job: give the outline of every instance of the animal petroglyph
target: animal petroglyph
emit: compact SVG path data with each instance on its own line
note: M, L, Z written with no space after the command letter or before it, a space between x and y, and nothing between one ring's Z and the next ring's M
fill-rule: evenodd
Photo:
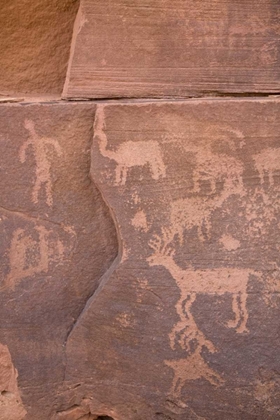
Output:
M193 228L197 228L198 238L202 241L206 240L203 233L203 228L205 228L206 234L209 234L211 227L211 218L213 211L221 207L230 196L237 194L240 196L244 195L243 189L239 186L235 186L235 188L227 189L223 189L219 195L212 197L197 197L195 196L183 199L174 200L170 206L170 227L168 233L170 243L177 234L182 245L183 241L183 237L185 230L189 230Z
M115 161L117 163L116 172L116 185L125 185L127 178L128 169L139 166L141 167L148 165L153 179L157 180L161 177L166 177L166 169L164 164L160 147L157 141L136 141L138 142L128 141L120 145L117 150L111 150L107 148L108 144L107 136L104 131L105 125L104 106L98 106L97 108L94 127L95 138L98 140L100 153L105 157Z
M173 369L174 375L170 392L173 397L180 399L183 386L184 386L187 381L192 381L200 379L205 379L214 386L221 386L224 382L221 376L214 371L214 370L210 368L201 355L202 350L202 346L198 345L194 352L189 356L185 358L177 360L166 360L165 363L168 366Z
M1 420L9 420L14 419L21 420L26 416L26 411L23 406L18 387L17 381L18 373L13 364L9 350L7 346L0 344L0 412Z
M56 140L49 138L44 137L40 137L36 132L34 127L34 123L30 120L25 120L25 127L29 132L29 139L21 146L19 155L21 163L24 163L26 159L26 152L29 146L32 147L36 165L36 178L32 194L32 200L34 203L38 203L38 198L40 189L44 186L46 195L46 202L48 206L52 206L53 202L52 193L51 168L51 163L47 153L48 149L48 146L52 146L58 156L62 156L62 151L60 145Z
M51 231L46 229L44 226L35 226L34 231L29 232L21 228L16 229L13 234L9 255L10 259L10 271L4 282L3 288L14 290L16 285L23 279L39 273L48 273L50 261L61 260L64 253L64 247L62 243L58 238L54 244L51 244L50 237Z
M232 295L232 310L235 316L235 320L230 320L227 324L229 328L233 328L239 333L247 332L247 327L248 313L246 305L247 299L247 287L250 276L255 276L260 277L261 273L255 271L251 269L219 268L213 269L195 270L192 268L183 270L174 262L174 251L171 247L166 245L157 235L149 243L150 247L155 251L153 255L147 258L150 266L160 265L167 269L175 281L180 290L180 298L176 305L176 310L181 320L175 326L171 335L172 339L172 347L175 347L175 338L177 334L181 337L179 341L182 348L185 348L185 343L186 339L183 327L185 323L184 303L192 296L199 294L207 294L220 296L228 293Z
M280 148L269 148L262 150L260 153L253 155L254 165L259 174L260 178L261 184L264 184L265 180L265 176L267 173L269 183L272 187L274 184L274 178L275 172L280 171Z
M195 165L193 173L194 192L200 192L201 182L210 182L211 193L215 193L217 182L224 182L224 189L229 190L237 185L243 186L242 176L244 169L242 162L235 158L225 153L213 153L212 148L212 143L209 139L216 139L220 142L223 141L223 144L228 144L231 150L235 150L236 148L235 143L229 136L232 132L237 139L241 148L244 142L244 136L240 131L221 127L210 127L207 131L203 148L201 144L182 143L183 148L188 152L194 154L194 161Z
M201 355L204 347L211 353L217 352L217 350L211 341L208 340L198 327L191 312L191 305L195 300L195 296L193 293L185 303L185 326L181 327L186 329L187 342L185 346L189 354L187 357L179 360L166 360L165 364L173 369L174 373L174 377L172 382L171 393L172 397L180 400L182 389L186 381L190 381L204 378L214 386L221 386L224 382L220 375L210 368ZM174 349L173 345L175 337L173 332L169 335L172 348ZM195 346L193 351L190 345ZM183 315L183 308L181 308L182 313Z

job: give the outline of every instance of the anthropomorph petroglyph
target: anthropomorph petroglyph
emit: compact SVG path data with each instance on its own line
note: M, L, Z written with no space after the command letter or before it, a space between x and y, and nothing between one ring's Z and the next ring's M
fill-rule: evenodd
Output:
M267 173L269 183L272 187L274 184L274 176L278 171L278 175L280 175L280 148L266 148L257 154L253 155L254 165L259 174L260 178L261 184L264 184L265 180L265 176Z
M50 158L48 155L48 146L52 146L58 156L62 156L62 151L60 146L58 142L51 138L41 137L37 134L35 130L33 121L29 120L25 120L24 126L29 132L29 136L28 140L24 143L20 149L20 154L19 154L21 163L24 163L26 159L26 151L30 145L33 151L34 156L36 165L36 178L32 194L32 200L34 203L38 203L38 198L40 189L44 187L46 196L46 202L48 206L52 206L53 202L52 192L51 169L51 165Z
M105 125L104 106L99 105L96 112L94 128L95 137L98 141L100 153L104 156L115 161L117 165L116 170L116 184L123 185L126 183L128 170L134 167L140 166L141 167L147 165L149 168L153 179L157 180L161 177L166 177L166 168L163 159L160 147L157 141L128 141L123 143L115 150L111 150L107 148L108 144L107 136L104 131Z
M58 238L54 244L50 244L50 237L51 231L42 226L35 226L34 231L27 231L21 228L19 228L14 231L11 243L9 255L10 263L10 271L3 284L2 288L14 290L17 284L23 279L39 273L47 273L49 270L49 266L50 262L62 258L64 253L64 247L62 243Z

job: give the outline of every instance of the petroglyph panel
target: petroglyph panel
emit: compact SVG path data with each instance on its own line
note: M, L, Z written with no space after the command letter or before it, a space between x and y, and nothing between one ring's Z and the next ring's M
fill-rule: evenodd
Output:
M117 245L115 228L108 210L99 192L89 179L90 163L90 151L95 110L95 105L61 104L5 105L0 106L0 165L1 169L0 226L0 313L1 323L0 328L1 342L8 346L19 374L18 378L22 401L27 413L27 420L50 420L54 410L56 395L63 382L66 361L64 351L67 337L89 298L94 292L103 274L111 264L117 254ZM0 416L2 420L2 405L8 401L9 394L0 397ZM14 417L6 417L14 420L21 417L14 412ZM1 349L0 345L0 385L1 381Z
M205 419L210 420L266 418L271 420L279 417L279 402L276 397L279 387L276 371L280 372L279 357L279 340L280 240L280 161L277 157L280 150L280 102L273 99L243 100L192 100L185 102L168 102L128 104L99 104L95 116L91 174L111 210L118 232L119 256L104 277L98 290L81 316L68 341L66 383L84 385L66 393L58 401L66 410L71 408L66 396L75 400L78 407L83 407L87 398L87 412L95 413L104 406L104 413L112 418L133 420L166 418L175 419ZM271 372L266 377L260 372Z
M152 0L82 0L74 30L71 56L63 95L68 98L157 98L176 97L184 98L196 95L214 95L218 93L271 92L279 92L280 81L279 76L279 4L277 0L248 0L230 1L212 0Z

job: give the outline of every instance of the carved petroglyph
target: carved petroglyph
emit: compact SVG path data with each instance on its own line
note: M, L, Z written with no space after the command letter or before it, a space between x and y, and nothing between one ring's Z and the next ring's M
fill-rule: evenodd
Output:
M237 194L241 197L244 193L239 185L233 188L227 189L223 189L219 195L212 197L199 197L193 196L186 199L182 199L174 200L170 205L170 226L168 230L169 242L171 242L177 234L182 245L183 241L183 236L185 231L193 228L197 228L198 239L204 242L205 238L203 231L204 228L206 236L209 235L211 228L211 219L213 211L221 207L230 196Z
M135 229L141 231L148 232L149 228L145 212L143 210L139 210L135 215L132 220L131 223Z
M184 303L190 296L198 294L223 295L229 292L232 296L232 309L235 316L234 320L228 322L228 326L235 329L239 334L247 331L246 325L248 318L248 312L246 307L248 282L251 275L259 278L262 274L251 269L227 268L222 268L199 270L190 269L182 270L175 262L173 257L175 252L171 247L166 245L157 235L150 242L150 247L155 251L153 255L148 257L148 261L151 266L156 265L160 265L166 268L175 280L180 290L180 298L176 306L177 312L180 317L179 325L186 320L184 316L182 320L182 310ZM182 333L179 326L175 328L175 333Z
M180 400L183 387L187 381L192 381L200 379L204 379L214 386L221 386L224 382L221 376L208 366L201 354L204 346L198 345L193 353L189 356L185 358L176 360L166 360L165 364L173 369L174 375L170 392L173 398L177 398Z
M220 241L219 241L222 245L227 251L234 251L241 247L240 241L236 239L230 235L224 234L220 239Z
M111 150L107 148L108 144L107 136L104 131L105 125L104 106L99 105L97 108L94 127L95 138L98 140L100 153L105 157L115 161L117 165L116 168L116 185L126 185L128 169L139 166L142 167L148 165L153 179L157 180L161 177L166 177L166 168L164 164L161 150L157 141L136 141L138 142L128 141L120 145L117 150Z
M59 238L51 239L52 232L41 225L37 225L31 231L19 228L14 231L12 239L9 253L10 267L10 271L3 284L1 289L9 289L14 290L16 286L22 279L33 276L40 273L47 273L49 270L51 262L62 262L66 250L62 242ZM74 233L70 233L71 237Z
M34 156L36 165L36 178L32 194L32 200L34 203L38 203L39 193L41 188L45 187L46 201L47 205L52 207L53 201L52 192L51 165L50 158L48 155L48 146L52 146L58 156L62 156L62 151L60 145L56 140L49 138L41 137L37 134L35 130L33 121L29 120L25 120L24 126L29 132L29 136L28 140L24 143L20 149L19 155L21 163L24 163L26 160L26 152L29 146L31 146L33 151Z
M227 144L231 150L236 150L236 141L230 138L230 135L234 134L234 138L238 141L238 147L243 147L244 143L244 135L238 130L234 130L228 127L218 126L213 126L208 128L203 139L203 146L200 140L199 144L181 142L181 145L185 151L194 154L194 160L195 166L193 172L193 192L200 192L202 182L210 182L211 195L216 192L217 183L224 182L224 189L229 190L236 187L238 185L242 186L243 184L242 176L244 169L242 162L231 156L225 153L213 153L212 149L213 145L213 141L208 141L215 139L220 143Z
M26 413L20 395L17 382L18 373L13 364L9 350L7 346L0 344L0 416L1 420L21 420L25 417Z
M274 186L274 174L275 176L277 171L279 176L280 168L280 148L268 148L261 151L260 153L253 155L254 165L259 174L260 178L261 184L264 184L265 180L265 175L267 175L270 186Z
M189 380L193 380L204 378L213 385L217 386L223 383L222 378L208 366L202 356L203 347L212 353L217 350L211 341L207 339L199 329L195 321L191 311L192 305L196 299L197 294L203 294L221 296L229 293L232 297L232 310L234 314L234 319L227 322L227 327L234 328L237 333L242 333L247 332L248 311L246 303L248 294L247 289L250 276L260 277L261 273L255 271L250 269L230 268L202 269L195 269L191 267L184 270L179 267L174 260L175 250L169 245L169 239L163 231L163 239L156 235L153 238L149 243L154 252L147 260L150 266L162 266L169 272L175 281L180 291L180 297L176 304L176 311L179 317L179 321L174 326L169 335L171 349L176 350L177 344L188 353L186 359L166 361L166 364L174 370L174 377L171 392L177 398L180 394L185 382Z

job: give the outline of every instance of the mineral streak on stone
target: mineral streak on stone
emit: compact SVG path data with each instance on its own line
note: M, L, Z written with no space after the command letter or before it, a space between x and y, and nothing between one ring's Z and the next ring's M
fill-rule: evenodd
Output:
M181 102L98 104L95 116L91 174L114 216L119 242L119 257L103 277L97 291L89 301L67 341L67 366L64 387L58 397L56 419L67 419L70 412L76 420L79 415L106 416L115 420L202 419L212 420L237 419L279 419L280 366L279 353L280 227L280 161L267 159L269 155L277 156L280 149L280 101L271 99L237 100L193 100Z
M61 94L65 78L70 51L70 47L74 21L76 16L79 4L79 0L10 0L1 2L0 15L0 95L14 94L18 95L29 94Z
M90 152L95 106L82 104L23 105L13 104L0 106L0 187L1 191L0 206L0 270L0 331L1 341L7 345L13 357L13 362L19 372L19 385L24 406L27 412L26 420L50 420L54 407L58 389L62 386L66 361L64 351L67 338L90 297L95 291L103 274L111 265L117 253L117 242L114 224L107 208L99 192L89 178L90 162ZM9 393L0 398L0 420L4 420L1 405L9 401ZM8 420L21 419L15 415ZM0 359L0 385L2 380ZM12 392L9 388L0 391Z
M146 98L186 97L196 95L223 93L279 92L280 87L279 72L279 0L248 0L233 1L215 0L152 0L82 0L74 31L71 56L64 91L65 98L111 98L115 97Z

